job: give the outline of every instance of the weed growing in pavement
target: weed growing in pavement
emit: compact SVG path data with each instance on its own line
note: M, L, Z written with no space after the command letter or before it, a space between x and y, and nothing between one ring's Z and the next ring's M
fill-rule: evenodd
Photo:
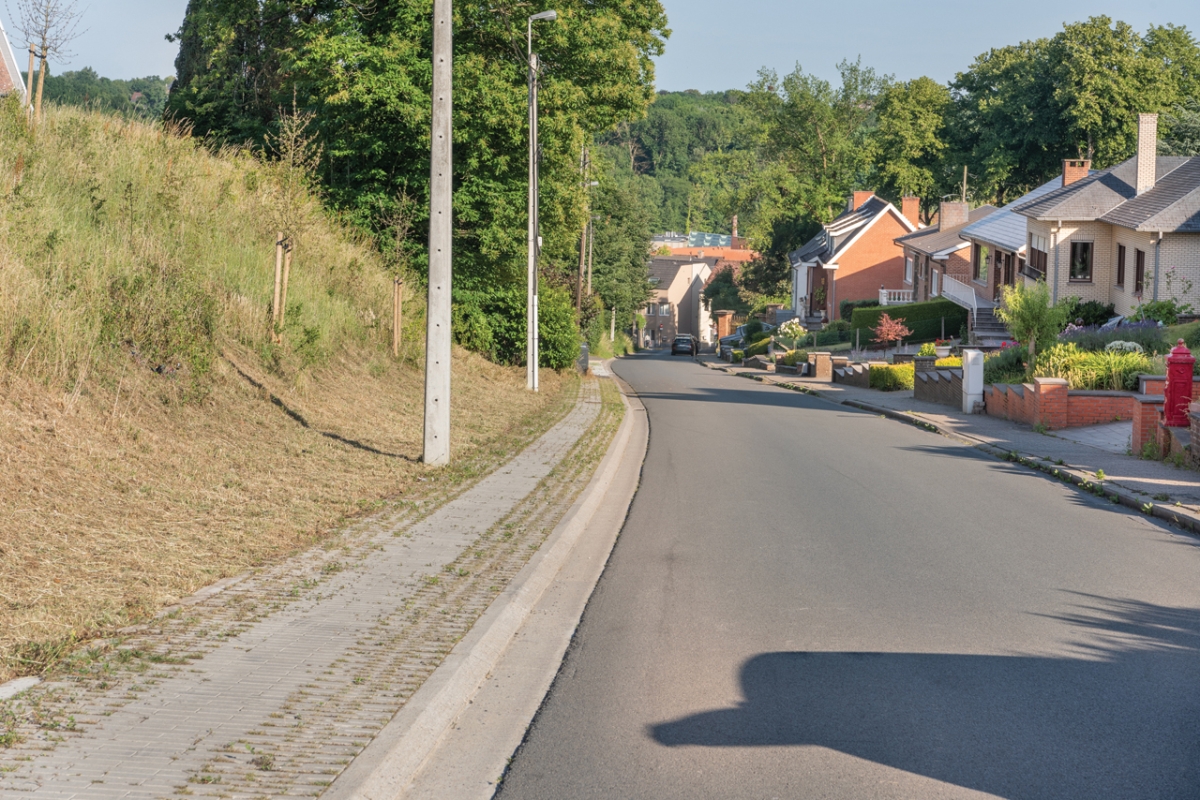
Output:
M1098 481L1104 481L1107 477L1103 469L1098 469L1095 474Z

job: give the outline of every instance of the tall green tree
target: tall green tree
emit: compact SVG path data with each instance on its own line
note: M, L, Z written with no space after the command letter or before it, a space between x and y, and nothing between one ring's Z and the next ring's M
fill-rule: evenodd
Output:
M950 89L925 76L910 81L891 84L881 94L876 108L877 126L873 133L873 143L879 181L877 191L895 201L904 196L918 196L927 212L935 209L941 195L946 193L949 172L945 157L948 149L945 130L946 118L951 102Z
M381 231L405 196L427 205L430 112L432 0L191 0L180 32L179 83L168 112L193 121L198 132L226 141L248 139L260 145L278 123L280 109L313 112L326 157L322 175L331 202L358 223ZM543 271L567 273L577 261L578 234L586 214L578 165L581 148L596 134L643 115L652 98L653 62L667 37L666 18L659 0L566 0L555 4L559 19L537 24L535 46L542 59L541 103ZM455 148L456 282L465 288L509 284L523 280L525 259L526 115L525 17L541 9L513 0L495 3L461 2L455 5ZM425 231L426 219L413 220L413 231Z
M1177 106L1169 113L1162 117L1161 122L1165 134L1159 141L1159 152L1164 155L1183 156L1200 156L1200 99L1191 99L1184 104Z

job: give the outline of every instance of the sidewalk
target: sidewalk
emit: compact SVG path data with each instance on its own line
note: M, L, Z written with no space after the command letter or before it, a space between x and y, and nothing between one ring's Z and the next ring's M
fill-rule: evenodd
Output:
M604 456L616 429L613 412L602 403L600 381L585 380L575 409L533 444L473 486L432 512L408 505L360 524L340 541L315 549L274 569L210 589L181 610L123 641L117 651L77 654L70 673L0 703L0 734L11 737L0 750L0 796L37 798L157 798L180 795L258 798L320 795L380 733L488 609L504 603L506 589L549 536L551 541Z
M1017 453L1032 466L1076 483L1087 482L1091 491L1097 483L1096 473L1102 469L1105 477L1100 487L1124 503L1140 509L1149 502L1156 515L1200 532L1200 474L1161 462L1143 460L1116 450L1111 426L1096 426L1103 430L1079 429L1041 434L1024 425L985 415L968 415L947 406L914 400L912 391L884 392L730 365L715 356L707 354L696 359L704 366L799 390L839 403L925 425L1002 457Z

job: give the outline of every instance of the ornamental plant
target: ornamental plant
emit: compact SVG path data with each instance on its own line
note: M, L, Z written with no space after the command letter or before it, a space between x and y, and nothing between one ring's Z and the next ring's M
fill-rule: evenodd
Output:
M912 334L911 330L900 320L893 320L888 314L884 313L880 318L878 324L873 330L876 340L882 342L896 341L898 347L903 338Z
M927 343L922 344L917 354L919 356L937 356L935 343L925 342Z
M805 335L808 332L798 319L790 319L783 323L779 328L779 333L783 336L793 340Z

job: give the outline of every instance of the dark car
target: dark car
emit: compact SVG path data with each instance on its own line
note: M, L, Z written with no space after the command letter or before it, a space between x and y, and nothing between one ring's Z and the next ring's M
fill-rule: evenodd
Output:
M690 334L679 334L675 338L672 344L671 351L671 355L682 354L694 356L698 353L698 343L694 336Z

